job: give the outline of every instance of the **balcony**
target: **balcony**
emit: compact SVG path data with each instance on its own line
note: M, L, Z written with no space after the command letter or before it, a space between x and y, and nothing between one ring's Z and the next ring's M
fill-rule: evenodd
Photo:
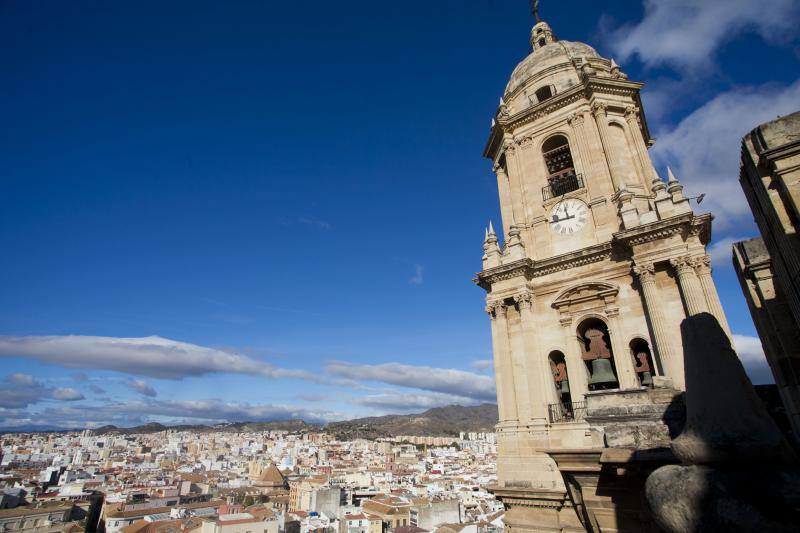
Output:
M562 196L570 192L584 188L584 182L581 174L576 174L574 169L568 169L548 177L548 185L542 188L543 201L546 201L552 198Z
M576 402L565 401L563 402L548 405L549 418L550 423L565 422L576 422L581 421L585 418L586 410L586 401Z

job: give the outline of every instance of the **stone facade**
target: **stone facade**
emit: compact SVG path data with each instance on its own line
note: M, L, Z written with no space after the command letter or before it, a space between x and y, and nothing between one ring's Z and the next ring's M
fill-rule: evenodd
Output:
M762 237L734 244L733 262L770 366L788 415L796 439L800 442L800 274L800 180L800 111L785 117L763 124L744 137L742 144L742 160L740 172L740 182L752 211Z
M591 424L585 419L586 399L596 391L637 391L650 384L684 389L683 354L679 327L685 317L710 311L727 332L727 324L713 283L706 245L710 238L711 216L694 214L678 180L670 173L666 183L657 175L648 153L651 140L640 100L641 83L630 81L615 62L601 57L587 44L557 40L547 23L538 21L531 33L532 52L515 68L494 119L484 155L492 161L497 178L502 219L503 246L491 224L485 233L483 268L475 282L487 291L486 306L491 325L500 422L497 427L499 480L494 492L507 506L506 523L508 531L583 531L555 462L545 451L606 447L603 428Z

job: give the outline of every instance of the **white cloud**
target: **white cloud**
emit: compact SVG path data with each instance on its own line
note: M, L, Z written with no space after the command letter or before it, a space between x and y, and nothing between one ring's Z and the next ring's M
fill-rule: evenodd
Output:
M470 363L470 366L478 370L483 371L491 370L493 367L493 359L482 359L480 360L475 360Z
M85 399L84 398L83 394L77 390L73 388L56 388L52 390L51 396L53 399L65 401L73 401Z
M143 380L133 379L126 383L130 389L142 395L149 397L153 397L157 396L156 390L146 382Z
M749 377L754 384L773 383L773 376L767 362L760 339L756 337L737 334L733 334L733 341L736 351Z
M409 284L414 285L422 285L424 281L424 267L419 264L414 264L415 273L409 280Z
M436 407L451 405L477 405L483 401L472 398L450 394L430 392L417 392L413 393L398 391L389 391L384 393L364 396L356 399L355 403L378 410L382 413L411 413Z
M231 373L263 376L273 378L298 378L319 381L318 377L304 371L285 369L235 353L167 339L156 336L140 338L124 338L89 336L41 336L13 337L0 337L0 357L16 357L29 358L70 368L104 369L142 376L167 379L180 379L191 376L199 376L212 373Z
M750 210L738 181L741 141L742 136L759 124L796 111L800 102L800 79L789 86L770 84L757 87L742 87L720 94L687 116L673 130L661 133L651 152L657 166L662 168L669 164L686 188L685 192L689 194L706 193L702 207L715 215L714 230L725 232L736 228L740 233L744 227L755 228Z
M496 401L494 382L492 377L454 369L448 369L423 366L414 366L397 363L389 363L374 365L361 365L344 362L331 362L326 367L327 372L350 379L364 381L376 381L394 385L425 390L490 401Z
M226 422L251 422L300 419L313 423L323 423L348 418L343 414L325 410L312 410L283 405L263 404L253 404L246 402L227 402L216 399L164 401L145 399L131 402L116 402L108 404L76 407L68 406L46 408L34 415L20 410L0 410L0 427L8 427L30 424L32 419L38 424L43 424L66 428L96 427L111 423L120 427L129 427L153 421L159 421L166 424L189 423L212 424Z
M800 3L794 0L660 0L644 0L644 18L637 23L618 28L610 33L607 41L622 61L636 54L648 67L667 64L683 69L708 68L711 64L714 52L721 46L744 32L755 31L765 39L772 42L793 38L800 21Z
M728 268L732 266L732 247L734 243L750 238L751 237L726 237L718 240L714 240L707 250L712 259L712 266L716 269Z
M46 400L72 401L85 399L82 393L72 388L53 388L45 385L30 375L21 373L14 373L5 377L5 383L0 384L0 408L11 409L25 408L30 405Z

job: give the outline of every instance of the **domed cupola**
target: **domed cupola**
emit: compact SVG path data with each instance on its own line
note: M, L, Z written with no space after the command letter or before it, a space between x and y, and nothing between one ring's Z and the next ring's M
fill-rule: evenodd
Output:
M531 30L531 35L530 40L532 49L534 52L538 49L542 48L549 44L556 42L556 39L549 25L543 21L538 21Z

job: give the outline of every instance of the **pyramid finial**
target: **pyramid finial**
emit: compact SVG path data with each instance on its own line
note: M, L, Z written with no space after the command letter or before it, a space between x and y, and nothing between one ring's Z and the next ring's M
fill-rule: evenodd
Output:
M678 180L673 173L670 167L668 165L667 167L668 179L668 183L676 183L679 181Z
M495 231L493 227L492 221L490 219L488 229L488 233L494 235L495 233Z

